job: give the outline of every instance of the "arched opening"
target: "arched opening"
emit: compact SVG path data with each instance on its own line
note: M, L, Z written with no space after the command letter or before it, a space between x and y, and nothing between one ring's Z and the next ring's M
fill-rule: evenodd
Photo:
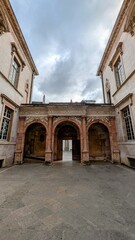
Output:
M63 122L56 127L54 138L54 159L55 161L64 160L66 161L71 160L79 161L81 160L80 141L80 135L78 127L73 123L69 122ZM71 151L70 160L66 153L68 151Z
M111 152L110 143L109 132L106 126L100 123L94 123L89 129L89 134L88 132L89 140L89 160L95 160L100 161L98 160L105 161L111 161Z
M42 124L38 123L33 123L27 128L25 136L24 154L24 163L25 161L25 160L30 159L45 160L45 154L46 136L46 130L44 126Z

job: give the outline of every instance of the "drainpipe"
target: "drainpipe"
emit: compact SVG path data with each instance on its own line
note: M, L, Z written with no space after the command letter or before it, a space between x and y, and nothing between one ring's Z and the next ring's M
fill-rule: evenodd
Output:
M30 90L30 94L29 103L33 102L32 101L32 97L33 89L33 84L35 75L34 71L32 71L31 84Z
M104 78L103 80L103 74L101 69L100 74L102 85L103 98L104 104L105 102L105 95L104 84L104 80L103 82Z

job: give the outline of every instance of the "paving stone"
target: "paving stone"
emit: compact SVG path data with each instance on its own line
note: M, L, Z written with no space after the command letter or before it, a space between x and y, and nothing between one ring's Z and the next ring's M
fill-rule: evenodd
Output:
M61 240L105 240L135 240L135 206L134 202L135 196L135 189L134 185L135 179L135 174L134 170L126 168L122 166L110 165L94 165L85 167L76 163L68 162L67 164L57 163L50 167L40 164L25 164L20 166L16 166L0 172L0 240L6 240L10 239L15 240Z

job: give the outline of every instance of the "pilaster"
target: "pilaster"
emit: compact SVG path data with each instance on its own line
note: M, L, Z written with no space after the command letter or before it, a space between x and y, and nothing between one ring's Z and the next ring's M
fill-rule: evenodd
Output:
M87 163L89 162L89 158L88 145L87 128L86 130L86 117L84 116L82 116L82 147L81 145L82 153L82 158L81 162L84 163L88 164Z
M48 120L48 132L46 141L46 145L45 158L45 162L47 163L51 163L52 161L52 128L53 118L51 115Z

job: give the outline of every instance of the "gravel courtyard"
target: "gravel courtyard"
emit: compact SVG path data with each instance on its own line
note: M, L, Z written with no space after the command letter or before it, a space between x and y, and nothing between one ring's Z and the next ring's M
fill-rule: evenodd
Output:
M0 169L0 240L62 240L135 240L135 171L126 167L108 164L107 165L97 164L89 166L83 166L77 163L66 162L68 163L57 163L52 166L46 166L42 164L26 164L5 169Z

